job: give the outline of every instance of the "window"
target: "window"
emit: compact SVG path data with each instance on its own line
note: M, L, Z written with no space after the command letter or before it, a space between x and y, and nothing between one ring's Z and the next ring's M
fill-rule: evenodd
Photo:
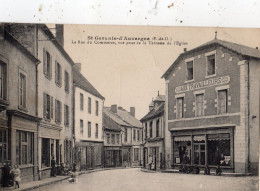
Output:
M227 90L219 90L218 93L218 114L228 113L227 112Z
M154 137L153 136L153 129L152 125L153 127L153 122L151 120L150 125L150 138Z
M96 102L96 116L98 116L99 106L99 102L97 100Z
M7 131L6 129L0 128L0 163L4 164L3 163L7 160L7 151L8 153L7 143L8 141L7 140L8 136Z
M138 161L139 159L139 149L138 148L134 148L134 161Z
M80 120L80 134L83 135L84 131L84 124L83 120Z
M136 138L136 130L134 128L133 133L133 139L135 142Z
M204 94L197 94L196 97L196 104L195 113L197 117L199 116L203 116L204 114Z
M159 118L156 122L156 137L159 137Z
M88 122L88 137L91 137L91 122Z
M62 106L60 101L59 100L55 100L55 122L60 124L61 122L61 110L62 112L61 108Z
M65 82L65 90L68 94L69 92L69 74L66 70L64 74Z
M19 106L23 108L26 108L26 76L20 73L19 78Z
M22 165L28 164L32 164L33 162L33 133L22 131L16 131L16 163Z
M4 63L0 62L0 99L2 99L6 100L6 99L7 94L6 96L7 89L7 85L6 87L7 83L6 70L6 65Z
M110 144L110 135L111 134L107 133L107 144Z
M96 128L95 137L98 138L98 124L96 124Z
M44 138L42 138L42 146L41 151L42 149L41 158L41 162L42 164L41 163L42 168L47 167L51 166L50 165L50 139Z
M125 128L124 137L124 141L127 142L127 128Z
M84 108L84 96L81 92L80 95L80 110L82 110L83 112Z
M193 80L193 61L190 61L186 63L187 67L187 80Z
M55 83L59 86L63 85L62 84L62 75L61 70L61 66L56 60L55 65Z
M145 137L146 139L148 135L147 122L145 124Z
M116 141L118 145L120 142L120 135L118 134L116 134Z
M53 78L52 77L52 65L51 67L52 63L52 59L50 53L44 49L43 52L43 65L44 69L43 69L45 76L49 79Z
M88 113L91 114L91 99L92 98L88 97Z
M45 93L43 93L43 96L44 100L43 98L44 103L43 112L43 116L44 118L49 120L52 119L53 119L53 97Z
M115 134L112 134L111 137L111 143L114 144L115 144Z
M65 126L69 126L69 106L68 105L64 105L64 124Z
M214 75L215 73L215 54L213 55L207 56L207 75Z
M140 130L137 130L137 141L141 140L140 139Z
M183 118L184 111L183 110L183 105L184 99L182 96L181 98L177 98L177 107L176 118L178 119Z

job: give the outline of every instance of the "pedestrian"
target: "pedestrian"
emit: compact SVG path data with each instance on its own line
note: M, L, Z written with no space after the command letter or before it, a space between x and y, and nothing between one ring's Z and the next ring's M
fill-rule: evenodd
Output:
M3 182L2 186L4 187L6 187L10 186L10 182L11 178L10 173L10 161L6 161L6 162L2 170L2 184Z
M15 190L17 185L19 189L19 183L21 180L21 172L17 164L15 166L14 164L14 168L9 172L12 173L13 173L14 177L13 176L14 185L14 189L15 187Z
M210 167L209 169L208 165L206 165L204 173L204 175L210 175Z
M222 170L219 165L218 165L216 169L215 175L218 176L220 176L222 172Z
M199 174L200 172L200 168L196 165L195 165L193 170L194 174Z
M150 154L149 157L148 162L149 166L149 170L151 170L152 165L153 161L152 156Z
M51 176L56 177L56 163L55 158L56 157L52 156L51 163Z

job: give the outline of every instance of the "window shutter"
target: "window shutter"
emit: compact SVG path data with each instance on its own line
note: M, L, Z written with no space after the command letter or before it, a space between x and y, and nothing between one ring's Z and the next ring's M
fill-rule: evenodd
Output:
M64 125L66 125L66 105L64 103Z
M57 116L58 110L58 106L57 99L55 99L55 122L59 121L58 120L58 114Z
M70 119L69 121L70 114L70 110L68 105L67 107L67 113L68 111L67 116L67 123L68 127L69 125Z
M46 51L44 47L43 50L43 73L46 74L47 68L46 59L47 61L46 55Z
M58 83L58 64L56 60L55 63L55 83Z
M62 103L60 101L60 111L59 111L60 123L62 120Z
M46 114L47 104L47 97L45 93L43 93L43 117L46 118Z
M62 87L62 67L60 63L60 84Z
M50 104L51 106L50 110L51 114L50 112L51 116L51 119L53 119L53 97L51 95L50 103L51 102Z
M50 54L50 76L49 76L51 80L52 76L52 56Z

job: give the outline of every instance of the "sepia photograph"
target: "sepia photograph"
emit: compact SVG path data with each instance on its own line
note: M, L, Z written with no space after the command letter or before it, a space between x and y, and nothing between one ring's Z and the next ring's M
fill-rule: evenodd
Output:
M259 160L260 72L260 28L250 28L160 26L114 25L27 23L1 22L0 27L0 168L1 190L54 190L125 191L216 190L257 191L259 187Z

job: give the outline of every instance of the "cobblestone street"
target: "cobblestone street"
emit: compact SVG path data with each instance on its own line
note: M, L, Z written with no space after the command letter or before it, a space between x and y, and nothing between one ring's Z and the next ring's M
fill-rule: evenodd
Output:
M66 181L52 185L40 188L40 190L55 190L72 191L81 190L96 191L100 190L105 191L140 191L168 191L172 190L177 191L182 190L215 190L217 191L222 190L222 191L226 190L245 191L258 190L258 177L254 176L249 177L224 177L184 174L162 173L153 173L141 172L140 169L135 168L133 169L122 169L101 171L88 174L82 175L78 177L78 183L70 183Z

